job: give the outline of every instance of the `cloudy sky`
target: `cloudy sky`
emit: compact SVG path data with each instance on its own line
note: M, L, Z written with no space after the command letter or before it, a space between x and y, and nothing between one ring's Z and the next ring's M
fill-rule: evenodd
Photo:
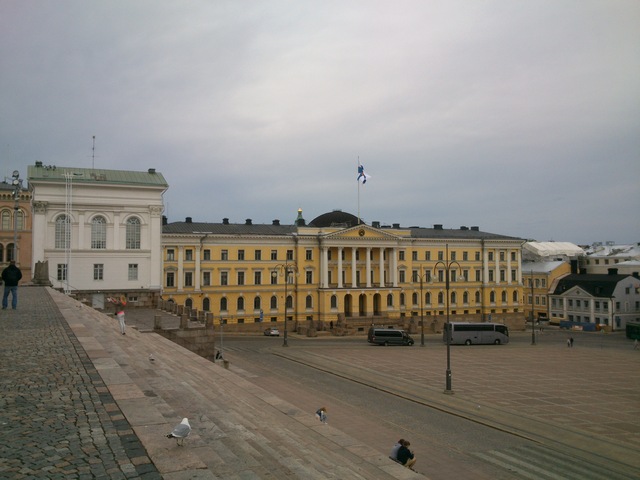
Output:
M300 207L307 222L325 212L338 209L360 215L365 222L443 227L479 226L480 230L542 241L552 240L588 244L597 241L640 242L640 3L636 0L387 0L290 1L214 0L187 1L149 0L0 0L0 174L5 177L17 168L23 176L36 160L49 165L140 170L156 168L170 183L165 199L167 219L220 222L225 216L235 223L293 222ZM358 158L371 177L365 186L356 182Z

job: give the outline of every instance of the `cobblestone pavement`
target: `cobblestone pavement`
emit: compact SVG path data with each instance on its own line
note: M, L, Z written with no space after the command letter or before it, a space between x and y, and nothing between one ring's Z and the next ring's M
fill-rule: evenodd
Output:
M0 478L23 479L86 479L91 478L114 479L136 478L153 479L161 478L143 446L122 414L96 370L51 299L39 288L20 287L18 310L1 310L0 315L1 334L0 339L0 426L3 433L0 437Z

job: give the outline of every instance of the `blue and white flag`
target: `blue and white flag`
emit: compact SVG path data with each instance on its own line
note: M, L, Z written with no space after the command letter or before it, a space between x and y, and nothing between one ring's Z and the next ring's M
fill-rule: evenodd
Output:
M358 182L362 182L362 184L365 184L370 177L370 175L365 172L362 164L358 164L358 173L357 180Z

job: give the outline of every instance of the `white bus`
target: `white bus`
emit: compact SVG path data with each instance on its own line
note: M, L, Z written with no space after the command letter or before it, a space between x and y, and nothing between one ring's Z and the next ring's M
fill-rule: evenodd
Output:
M458 322L450 322L452 333L450 337L450 344L462 344L466 345L477 344L505 344L509 342L509 336L508 327L503 324L495 323L480 323ZM443 332L443 340L446 344L447 338L447 324L445 324L445 328Z

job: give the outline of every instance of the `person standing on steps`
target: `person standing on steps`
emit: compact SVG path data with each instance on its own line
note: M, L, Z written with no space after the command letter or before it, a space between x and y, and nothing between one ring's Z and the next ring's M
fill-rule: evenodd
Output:
M121 334L125 336L125 312L126 300L124 296L117 298L111 298L113 297L108 298L108 302L115 304L115 310L116 316L119 322L120 330Z
M2 302L2 309L6 309L8 306L8 297L11 292L12 298L12 309L17 309L17 294L18 284L22 277L22 272L16 265L14 260L11 260L9 265L2 271L1 277L4 283L4 290Z

